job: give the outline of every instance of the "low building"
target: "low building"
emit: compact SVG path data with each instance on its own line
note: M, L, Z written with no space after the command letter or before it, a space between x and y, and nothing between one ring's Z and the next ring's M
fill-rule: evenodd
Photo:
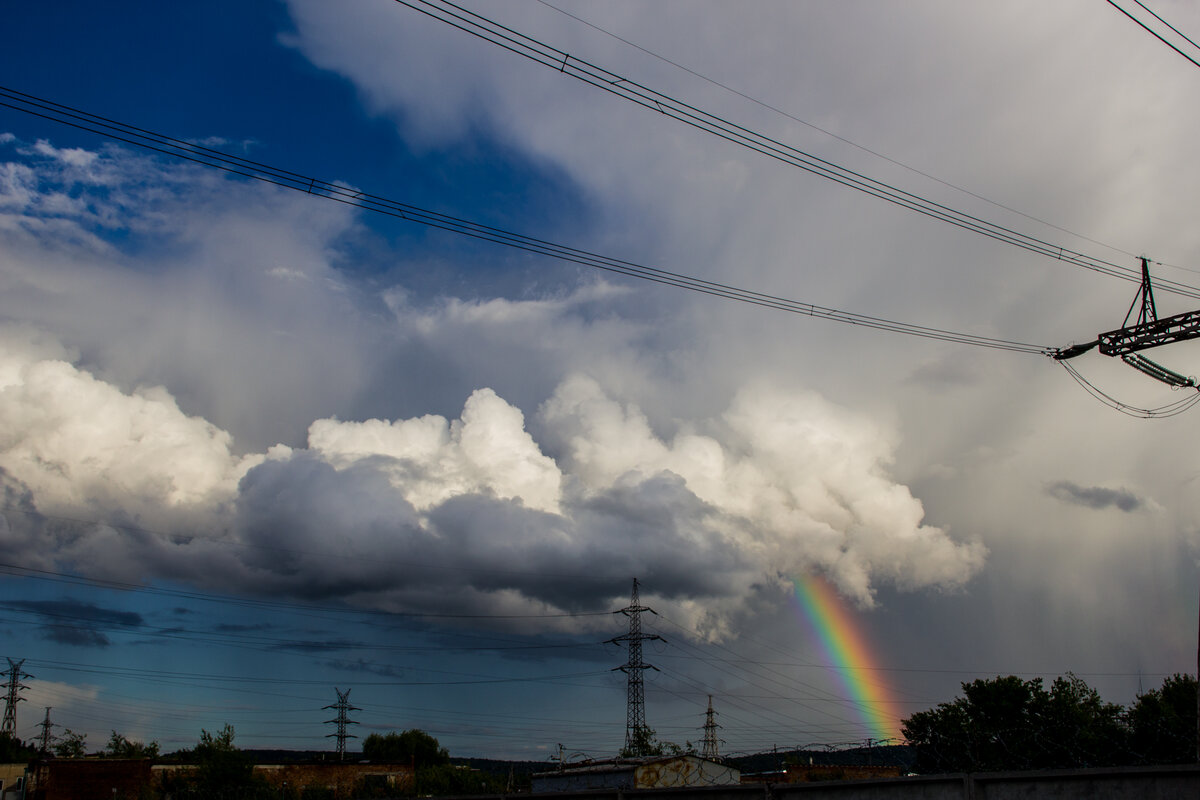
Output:
M35 763L24 796L8 793L10 778L0 777L4 782L0 800L133 800L168 790L172 782L185 778L197 768L187 764L152 764L150 760L128 759L79 758L75 759L47 759ZM415 779L412 765L327 762L281 764L258 764L253 767L254 775L276 791L279 797L299 797L314 790L340 800L346 800L362 789L393 797L411 791Z
M335 798L349 798L361 787L380 790L390 796L408 793L413 785L415 772L412 766L407 764L389 764L322 762L309 763L279 764L259 764L254 767L254 775L262 778L283 796L293 793L299 797L307 790L320 789L328 790Z
M533 793L564 792L603 789L619 789L624 790L734 785L740 783L740 770L726 764L692 755L620 759L588 762L554 771L532 774L532 789Z
M40 800L87 800L91 798L111 798L115 800L136 800L153 781L151 763L149 759L53 758L35 762L32 781L26 796Z
M13 764L0 764L0 800L22 800L24 793L25 784L27 780L28 764L24 763L15 763Z

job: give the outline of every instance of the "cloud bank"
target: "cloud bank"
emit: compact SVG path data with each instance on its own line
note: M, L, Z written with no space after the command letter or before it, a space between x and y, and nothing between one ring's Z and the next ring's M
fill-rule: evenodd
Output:
M635 574L670 608L717 631L760 584L810 570L825 573L858 602L869 605L878 581L907 588L962 585L983 563L983 546L955 541L942 529L923 524L923 506L887 473L892 447L885 432L809 393L788 393L766 386L745 388L721 417L682 425L669 438L654 432L638 407L609 397L594 379L568 376L536 414L547 443L533 440L522 412L486 387L471 393L456 420L433 415L397 420L313 421L305 448L278 446L260 454L235 455L230 434L201 419L187 416L161 386L125 393L65 360L39 355L27 337L11 330L0 334L0 470L46 519L10 521L8 548L90 574L183 577L195 583L296 597L341 599L382 609L506 613L594 610L620 597ZM73 519L97 519L101 524L68 524Z

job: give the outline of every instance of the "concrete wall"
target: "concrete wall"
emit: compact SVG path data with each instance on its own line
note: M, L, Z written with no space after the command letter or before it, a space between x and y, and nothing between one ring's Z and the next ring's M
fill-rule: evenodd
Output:
M1059 800L1197 800L1200 796L1200 765L1183 766L961 775L921 776L891 779L783 784L751 784L705 788L590 791L541 795L541 800L668 800L1027 800L1031 798L1053 798Z
M325 787L334 791L337 797L349 797L358 783L369 778L374 778L381 784L398 795L410 790L414 779L414 769L409 765L366 764L350 763L323 762L319 763L272 765L255 765L255 775L262 777L273 787L282 790L285 782L290 791L298 795L306 787Z
M572 792L609 789L616 790L694 787L739 784L740 772L736 768L695 756L687 755L655 758L635 759L619 762L600 762L590 765L570 768L555 772L537 773L532 776L532 789L533 793Z
M739 770L717 762L690 756L685 756L662 761L654 761L639 765L635 771L635 785L637 789L650 788L698 787L724 785L738 785L740 776Z
M31 788L36 791L36 800L88 800L92 798L100 798L116 800L136 800L145 786L151 785L152 777L150 760L81 758L77 759L54 759L38 762L34 770L35 779Z

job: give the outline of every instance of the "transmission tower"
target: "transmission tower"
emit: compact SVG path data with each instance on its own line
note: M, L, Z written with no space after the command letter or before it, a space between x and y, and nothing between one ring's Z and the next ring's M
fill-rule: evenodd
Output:
M624 753L635 757L649 754L652 735L645 720L643 673L647 669L658 669L642 661L642 642L648 640L665 640L660 635L642 633L640 614L644 612L657 613L649 608L639 604L639 581L634 577L630 606L615 612L626 615L629 620L629 631L609 641L615 644L625 643L628 649L628 659L626 664L616 668L627 674L627 717Z
M1095 341L1056 350L1052 355L1055 360L1064 361L1078 356L1098 347L1100 353L1109 356L1119 356L1125 363L1150 377L1177 388L1198 388L1195 379L1183 376L1136 353L1140 351L1200 337L1200 311L1187 312L1164 318L1158 317L1149 270L1149 259L1141 257L1142 278L1139 290L1130 307L1121 328L1099 334Z
M352 706L349 701L350 689L343 693L335 687L335 691L338 697L338 702L322 708L326 709L336 709L337 717L332 720L328 720L325 724L337 724L336 733L327 734L325 738L336 737L338 761L344 760L345 750L345 742L347 738L357 738L357 736L346 732L346 725L359 723L347 718L348 712L362 709Z
M7 658L9 665L5 708L2 727L0 727L0 731L15 737L16 733L16 704L25 698L19 697L19 691L29 688L20 682L24 678L33 678L30 674L22 672L21 667L25 659L15 661L11 658Z
M40 725L41 729L39 753L43 758L48 754L53 738L51 731L56 725L50 721L50 711L52 707L46 707L44 720Z
M717 729L721 727L714 721L717 714L712 707L712 696L709 695L705 723L703 729L702 752L702 758L713 760L719 760Z

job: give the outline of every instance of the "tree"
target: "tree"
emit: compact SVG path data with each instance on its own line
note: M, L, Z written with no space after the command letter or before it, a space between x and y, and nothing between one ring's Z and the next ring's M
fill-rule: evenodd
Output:
M1175 674L1165 679L1161 687L1138 696L1126 715L1129 728L1129 747L1133 759L1142 764L1190 763L1195 760L1197 721L1197 680L1191 675Z
M76 733L67 727L54 746L55 755L62 758L83 758L86 754L86 734Z
M152 741L148 744L128 739L112 729L110 740L103 753L106 758L135 759L153 759L158 757L159 747L157 741Z
M1043 705L1039 710L1040 723L1037 733L1037 743L1041 748L1040 758L1033 760L1036 768L1113 766L1127 761L1126 749L1127 737L1123 720L1124 710L1120 705L1104 702L1098 692L1081 679L1069 673L1064 677L1056 678Z
M1056 679L1048 692L1039 677L1028 681L1012 676L962 683L963 696L930 710L916 713L902 723L902 730L917 756L916 771L928 773L1068 768L1119 764L1124 760L1125 738L1121 706L1103 702L1097 692L1076 676L1070 675Z
M12 764L30 761L37 757L37 748L23 742L18 738L6 732L0 732L0 763L8 763Z
M681 747L674 742L657 739L655 731L648 727L644 727L636 732L632 740L619 751L619 757L626 758L656 756L675 756L689 754L695 754L695 749L690 742L686 743L686 747Z
M505 784L504 778L474 770L464 766L458 766L448 763L423 767L418 769L415 777L414 792L422 796L444 796L479 795L503 791Z
M232 725L226 724L217 734L202 729L199 742L190 755L196 767L195 784L200 796L205 797L233 796L239 793L243 794L259 784L254 780L252 759L233 744L235 733Z
M436 738L419 729L410 729L401 733L391 732L382 736L373 732L364 739L362 748L364 757L371 761L379 763L396 763L411 764L418 769L423 767L449 764L449 755L447 750L441 747Z

